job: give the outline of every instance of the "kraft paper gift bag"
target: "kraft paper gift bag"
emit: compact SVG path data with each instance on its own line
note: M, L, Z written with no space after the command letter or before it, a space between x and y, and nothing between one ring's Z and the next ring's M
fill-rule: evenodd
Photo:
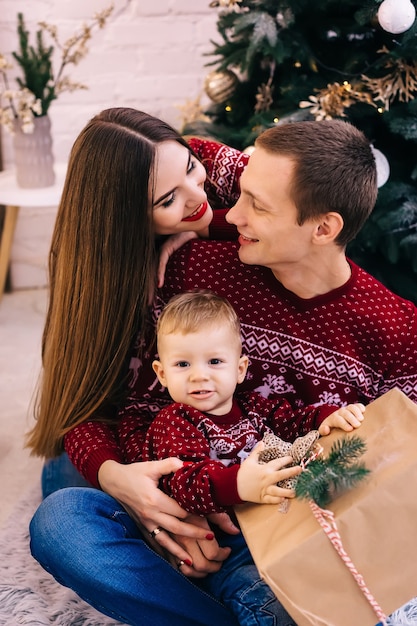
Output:
M344 549L363 578L368 589L387 616L417 595L417 406L400 391L395 388L367 406L363 425L353 433L365 441L367 449L361 459L370 471L369 476L355 487L336 498L327 508L334 513ZM314 516L308 502L303 500L292 499L287 513L279 513L277 505L241 505L236 511L241 528L259 571L298 626L375 626L379 621L373 609ZM319 439L326 455L336 439L351 435L335 429L329 436Z

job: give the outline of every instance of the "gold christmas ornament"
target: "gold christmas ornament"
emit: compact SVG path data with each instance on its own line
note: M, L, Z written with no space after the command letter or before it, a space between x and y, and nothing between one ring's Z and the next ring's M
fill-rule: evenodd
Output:
M373 95L373 99L382 102L387 111L391 103L397 98L401 102L408 102L414 99L417 91L417 62L413 61L409 62L402 58L393 60L389 58L384 66L388 71L386 75L382 77L373 79L363 75L362 79L364 83Z
M337 82L332 84L328 84L326 89L315 90L318 96L310 95L308 101L303 101L299 103L299 108L311 108L311 112L314 116L316 120L323 120L346 116L344 111L357 102L363 102L372 106L376 106L370 94L359 90L358 88L345 81L342 85Z
M208 74L205 80L204 87L207 96L214 102L218 104L224 102L233 95L239 80L236 74L232 70L224 70L214 71Z

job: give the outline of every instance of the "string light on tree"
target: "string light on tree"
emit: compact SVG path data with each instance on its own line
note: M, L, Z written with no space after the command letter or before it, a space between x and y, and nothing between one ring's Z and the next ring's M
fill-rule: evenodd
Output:
M377 15L380 26L389 33L398 34L402 33L409 29L414 23L416 15L416 10L411 0L384 0L379 7Z
M238 4L242 2L242 0L214 0L208 5L212 8L223 8L227 9L234 8L232 9L237 8Z

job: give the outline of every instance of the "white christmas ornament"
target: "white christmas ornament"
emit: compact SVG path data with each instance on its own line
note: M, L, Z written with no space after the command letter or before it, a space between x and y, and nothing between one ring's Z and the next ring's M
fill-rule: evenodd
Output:
M377 176L377 184L378 188L383 186L387 181L389 177L390 173L390 168L388 160L382 152L371 145L372 152L373 152L376 164Z
M416 10L411 0L384 0L380 5L378 11L378 21L382 28L388 32L395 34L403 33L411 27L414 22L416 15Z

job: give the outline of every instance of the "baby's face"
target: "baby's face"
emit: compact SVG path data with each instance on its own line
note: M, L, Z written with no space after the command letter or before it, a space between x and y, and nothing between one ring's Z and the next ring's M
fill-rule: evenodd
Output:
M231 336L230 328L224 324L217 326L207 326L196 332L184 334L179 332L159 336L158 343L160 369L155 369L162 384L167 387L171 397L176 402L187 404L203 412L218 415L224 415L231 410L234 392L237 384L243 381L246 373L248 360L245 356L241 357L241 345L236 337Z

